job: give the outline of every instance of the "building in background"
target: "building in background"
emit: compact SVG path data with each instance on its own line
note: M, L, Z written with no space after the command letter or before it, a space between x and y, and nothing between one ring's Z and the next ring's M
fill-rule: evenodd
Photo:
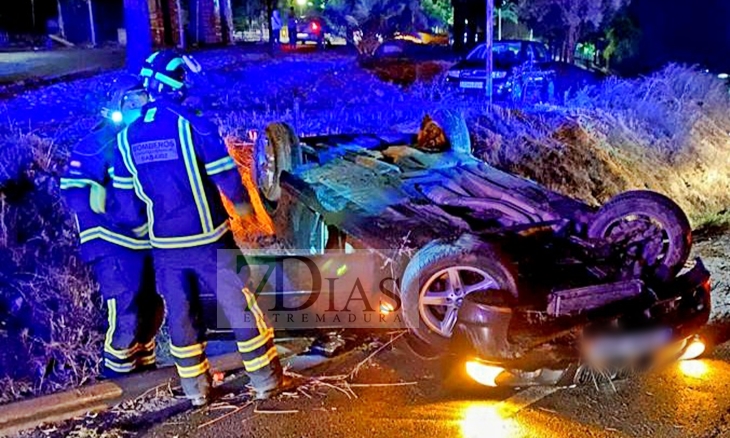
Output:
M233 26L233 15L231 0L148 0L153 45L160 47L185 47L191 45L204 45L227 44L232 42ZM57 17L59 32L63 38L75 44L85 44L98 45L111 42L125 43L123 0L58 0Z

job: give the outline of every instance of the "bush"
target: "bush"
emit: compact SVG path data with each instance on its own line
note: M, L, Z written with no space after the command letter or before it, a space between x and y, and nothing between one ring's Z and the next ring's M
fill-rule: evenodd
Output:
M57 165L52 142L34 135L17 131L3 136L0 161L4 164L0 194L0 342L4 347L0 353L0 367L6 379L0 389L0 403L23 396L45 393L85 382L97 373L101 341L101 306L95 285L73 249L77 239L71 220L60 201L57 182Z

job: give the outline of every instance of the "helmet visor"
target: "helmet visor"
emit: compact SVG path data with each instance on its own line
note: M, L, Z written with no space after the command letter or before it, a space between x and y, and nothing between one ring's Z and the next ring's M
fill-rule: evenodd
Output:
M122 99L121 106L121 110L122 112L130 110L138 110L140 109L149 102L149 97L147 92L143 89L138 89L134 90L131 90L125 93Z

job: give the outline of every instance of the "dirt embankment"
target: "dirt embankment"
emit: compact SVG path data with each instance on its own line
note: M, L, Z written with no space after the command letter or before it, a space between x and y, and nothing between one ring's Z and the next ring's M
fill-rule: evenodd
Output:
M691 69L671 66L653 76L635 81L609 81L601 87L580 94L563 107L539 107L528 110L499 108L490 113L469 116L477 154L496 166L532 179L550 188L598 206L622 191L634 189L650 189L666 194L685 210L696 226L710 221L730 206L730 100L727 88L713 77Z

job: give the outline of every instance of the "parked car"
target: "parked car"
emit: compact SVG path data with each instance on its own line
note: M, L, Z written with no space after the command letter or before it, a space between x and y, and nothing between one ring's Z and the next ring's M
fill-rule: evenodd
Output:
M449 62L453 62L454 56L449 46L434 44L428 44L404 38L394 38L383 41L371 56L360 56L358 59L360 66L373 71L382 80L402 85L409 85L418 80L430 80L442 76L449 66Z
M298 19L297 37L297 41L305 44L308 42L312 42L322 47L331 45L332 41L325 22L321 17L315 16L306 16Z
M553 61L547 47L540 42L519 40L504 40L495 42L493 48L493 94L498 98L512 97L520 100L531 94L536 94L543 98L563 96L565 92L596 83L602 79L602 75L568 63ZM482 44L477 47L447 72L447 82L464 90L477 90L484 91L486 82L486 45Z

